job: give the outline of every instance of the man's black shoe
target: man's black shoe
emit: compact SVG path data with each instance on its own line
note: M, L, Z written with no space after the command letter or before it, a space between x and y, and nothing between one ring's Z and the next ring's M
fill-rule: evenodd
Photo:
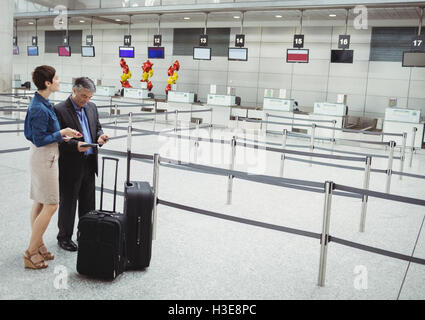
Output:
M61 240L63 241L58 241L58 245L63 249L69 251L76 251L78 250L78 246L71 240Z

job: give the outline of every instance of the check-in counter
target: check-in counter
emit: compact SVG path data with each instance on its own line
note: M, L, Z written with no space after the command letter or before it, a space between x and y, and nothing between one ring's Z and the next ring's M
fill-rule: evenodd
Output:
M263 119L270 122L287 123L291 123L291 125L285 125L269 123L265 124L267 132L281 132L285 129L291 132L292 128L292 120L287 118L293 118L293 112L295 103L294 99L286 99L278 98L264 97L263 104ZM286 117L284 118L278 118L280 117Z
M263 112L261 108L257 106L231 106L231 114L229 124L228 126L231 128L255 129L261 130L262 126L262 122L254 122L244 121L249 119L256 120L262 120Z
M309 114L310 120L318 120L317 125L329 127L343 128L346 115L348 111L348 107L342 103L316 102L314 105L313 113ZM333 136L336 138L341 137L341 131L337 130L333 132L334 130L322 128L315 128L315 136L325 138L332 138ZM321 122L323 121L330 121L328 122ZM313 121L309 123L314 123ZM335 125L332 123L335 122Z
M231 107L235 105L235 101L236 97L232 95L226 95L208 94L207 100L207 104L208 108L213 108L212 115L212 121L215 126L228 127L231 114Z
M168 92L167 99L167 103L166 108L167 112L175 112L176 110L180 111L184 111L186 112L178 114L178 122L190 122L192 117L191 113L185 111L192 111L192 106L195 101L195 94L190 92L180 92L172 90Z
M412 109L390 108L386 108L386 109L383 127L383 133L397 133L402 134L405 132L407 135L406 146L411 147L413 135L415 135L415 139L413 143L413 147L421 149L424 138L424 122L420 121L421 117L421 111ZM383 138L383 141L395 141L397 146L402 146L402 137L393 136L389 136L385 135ZM417 133L413 134L414 129Z

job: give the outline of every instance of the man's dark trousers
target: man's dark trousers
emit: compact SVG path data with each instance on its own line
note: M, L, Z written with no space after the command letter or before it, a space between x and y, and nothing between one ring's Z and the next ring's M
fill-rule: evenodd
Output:
M85 156L80 170L73 171L66 175L60 175L60 199L58 221L59 232L57 238L60 241L67 240L71 240L74 228L76 208L78 203L78 214L79 218L91 211L95 209L95 166L96 158L93 154L88 156ZM67 169L63 167L64 171Z

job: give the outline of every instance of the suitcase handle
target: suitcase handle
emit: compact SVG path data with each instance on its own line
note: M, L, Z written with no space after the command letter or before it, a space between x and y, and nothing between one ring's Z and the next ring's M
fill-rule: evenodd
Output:
M132 114L130 111L129 115L129 119L127 137L127 175L126 182L127 186L130 186L130 171L131 153L131 148L132 130Z
M110 157L103 156L105 157L102 157L102 169L101 188L100 208L101 211L103 207L103 199L104 179L104 170L105 164L104 166L105 160L106 159L107 160L111 160L116 162L115 173L114 195L113 206L113 211L111 212L115 212L116 206L116 197L117 185L117 181L118 163L119 159Z

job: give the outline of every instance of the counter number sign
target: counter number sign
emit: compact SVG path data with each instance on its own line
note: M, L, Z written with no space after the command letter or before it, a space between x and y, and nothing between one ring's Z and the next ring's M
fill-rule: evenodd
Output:
M294 35L294 39L293 46L295 48L303 48L304 46L304 35L300 34L296 35Z
M338 46L339 49L349 49L350 45L350 35L339 35Z

